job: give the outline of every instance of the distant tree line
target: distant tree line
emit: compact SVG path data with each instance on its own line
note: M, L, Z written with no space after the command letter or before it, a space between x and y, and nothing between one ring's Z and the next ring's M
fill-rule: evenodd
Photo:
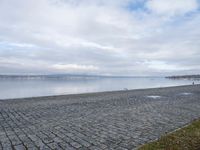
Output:
M187 79L196 80L200 80L200 75L179 75L175 76L168 76L165 78L172 79Z

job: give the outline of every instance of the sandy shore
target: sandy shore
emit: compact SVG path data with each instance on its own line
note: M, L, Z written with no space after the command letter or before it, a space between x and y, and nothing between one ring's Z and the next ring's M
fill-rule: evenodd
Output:
M116 149L123 150L136 148L140 145L151 140L154 140L165 133L171 131L184 125L195 119L200 117L200 85L194 85L192 86L185 86L162 88L122 91L70 95L52 96L20 99L0 100L0 149L68 149Z

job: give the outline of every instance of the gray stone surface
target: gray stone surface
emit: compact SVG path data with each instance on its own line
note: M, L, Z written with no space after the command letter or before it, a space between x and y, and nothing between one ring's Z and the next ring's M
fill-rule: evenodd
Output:
M124 91L74 95L62 96L43 97L11 100L0 100L0 150L11 150L9 149L20 150L27 149L34 150L38 149L45 150L53 149L62 150L101 150L105 149L114 150L126 150L135 149L140 145L152 140L154 140L167 132L169 132L183 126L193 120L200 117L200 85L196 85L192 86L188 86L140 90Z

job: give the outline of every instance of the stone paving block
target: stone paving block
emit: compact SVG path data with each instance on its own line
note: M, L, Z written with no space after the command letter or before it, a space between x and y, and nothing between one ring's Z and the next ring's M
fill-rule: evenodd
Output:
M14 135L10 136L9 135L10 142L11 140L12 145L18 145L22 144L22 143L18 137L16 136L12 136Z
M62 149L67 150L77 150L75 148L70 145L66 143L58 143L58 144Z
M2 144L0 140L0 150L3 150Z
M11 150L12 148L12 146L10 142L3 142L1 143L2 145L3 150Z
M50 147L51 149L58 150L62 150L64 149L60 146L59 145L58 143L52 142L54 143L49 143L47 144L49 148Z
M13 146L15 150L25 150L27 149L23 146L25 145L19 144L21 145L17 145Z
M200 117L200 85L196 85L194 86L187 86L158 89L139 90L89 94L62 96L47 97L0 101L0 150L12 150L13 146L17 149L46 150L52 149L75 150L93 150L97 149L108 150L126 150L135 149L140 145L152 140L156 139L167 132L170 132L186 124L195 119ZM160 97L154 98L150 97L155 95ZM184 94L185 95L179 93L191 93L190 95Z
M77 149L82 147L83 146L78 143L73 141L71 141L70 144L71 145L75 148Z
M88 149L91 150L104 150L96 146L92 146Z

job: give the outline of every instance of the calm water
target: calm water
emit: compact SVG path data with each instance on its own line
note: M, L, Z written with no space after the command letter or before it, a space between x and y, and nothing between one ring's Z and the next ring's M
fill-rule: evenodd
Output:
M152 88L153 87L162 87L182 85L187 85L192 84L192 81L188 80L172 80L163 78L149 77L147 78L94 78L88 79L90 78L84 79L85 78L79 79L72 79L74 80L66 79L11 79L0 79L0 99L19 98L29 97L44 96L52 95L69 94L81 93L96 92L107 91L124 90L125 88L130 89Z

